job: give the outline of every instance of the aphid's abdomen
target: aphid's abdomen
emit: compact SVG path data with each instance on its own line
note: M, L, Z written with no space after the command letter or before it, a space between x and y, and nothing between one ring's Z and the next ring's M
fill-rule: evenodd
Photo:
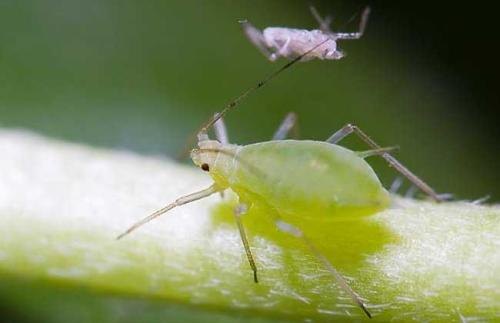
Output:
M307 141L285 140L260 143L242 147L238 155L239 165L230 179L230 185L239 194L242 199L251 199L255 203L264 203L276 209L282 214L297 215L301 217L323 217L329 219L336 219L371 214L386 207L389 202L389 196L370 166L354 152L339 146L317 141Z
M278 27L269 27L263 30L264 38L268 47L273 48L278 51L286 45L286 49L282 54L287 57L298 56L303 54L317 45L323 42L325 43L312 51L306 56L311 57L324 58L325 52L328 51L336 51L336 42L328 35L319 30L313 30L297 29ZM325 42L329 37L331 41Z

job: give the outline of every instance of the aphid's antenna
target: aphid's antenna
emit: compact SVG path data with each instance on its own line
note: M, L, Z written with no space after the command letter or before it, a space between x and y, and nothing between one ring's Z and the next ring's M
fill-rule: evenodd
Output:
M296 63L313 51L330 40L331 39L326 39L313 47L307 51L286 64L255 85L249 88L237 97L228 103L221 112L215 113L213 117L195 133L188 138L184 147L178 155L177 158L182 159L186 156L189 151L190 144L194 139L196 134L199 141L207 140L206 135L209 128L213 126L216 122L232 109L236 107L239 103L251 93L256 90L262 87L266 84L271 80Z
M134 224L128 229L123 233L119 235L116 239L118 240L129 234L133 231L145 224L176 207L201 199L220 191L220 188L215 184L206 189L187 195L181 197L176 200L172 203L163 208L156 211L150 215Z
M214 115L200 130L198 134L198 139L201 140L205 139L204 136L207 132L210 127L228 112L234 108L245 98L251 93L256 90L262 87L278 75L296 63L322 45L331 40L330 39L326 39L292 60L271 74L263 80L259 82L245 91L237 97L227 104L221 112Z
M132 225L132 226L116 238L118 240L129 234L145 224L166 213L176 207L199 200L209 196L215 193L225 190L214 183L213 185L206 189L180 197L172 203L156 211L150 215ZM222 149L210 148L199 148L197 149L193 149L192 152L209 152L225 154L234 158L243 165L259 176L265 177L266 176L263 172L253 165L245 161L236 155L234 152Z

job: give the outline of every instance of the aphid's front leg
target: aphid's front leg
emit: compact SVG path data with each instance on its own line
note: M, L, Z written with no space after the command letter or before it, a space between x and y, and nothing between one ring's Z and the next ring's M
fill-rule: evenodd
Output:
M427 194L436 201L442 201L443 199L427 184L404 166L391 155L387 152L381 154L381 157L385 159L388 163L409 180L421 190ZM350 134L354 133L373 149L381 149L381 147L360 129L356 125L348 124L336 132L330 137L326 141L330 143L335 144Z
M371 319L371 314L367 309L365 304L352 288L348 284L344 277L337 271L326 257L322 255L319 251L309 239L304 234L301 230L290 224L282 220L277 216L275 222L278 228L282 231L290 234L302 240L308 248L314 255L325 267L329 272L336 280L343 290L348 293L351 298L365 313Z
M221 116L214 124L214 130L216 138L222 145L227 145L229 144L229 140L226 127L222 117ZM214 117L214 118L217 117L217 112Z
M262 32L258 29L252 25L246 20L239 21L239 22L248 38L259 50L259 51L271 61L275 61L277 57L276 54L271 52L266 42Z
M250 248L243 224L241 220L241 215L247 212L248 207L244 204L240 204L235 208L234 213L235 219L237 224L242 242L246 253L249 264L253 272L254 276L254 282L258 284L257 268L252 254Z
M202 199L222 190L214 183L209 188L193 193L183 196L177 199L172 203L161 209L160 209L143 219L133 225L123 233L118 236L117 239L121 239L122 238L141 226L167 212L176 207L196 201Z
M293 112L289 112L286 116L281 123L279 127L274 134L272 138L272 140L284 140L292 129L294 130L294 134L297 138L298 137L297 114Z

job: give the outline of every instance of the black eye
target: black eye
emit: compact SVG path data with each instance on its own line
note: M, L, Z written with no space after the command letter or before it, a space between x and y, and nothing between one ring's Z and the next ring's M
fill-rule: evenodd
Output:
M201 166L201 169L205 171L209 171L209 165L207 163L203 163Z

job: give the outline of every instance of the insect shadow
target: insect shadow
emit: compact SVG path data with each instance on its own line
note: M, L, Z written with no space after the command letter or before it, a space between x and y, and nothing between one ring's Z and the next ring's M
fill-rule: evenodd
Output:
M370 218L366 218L355 220L333 221L320 221L311 218L303 217L294 224L299 226L324 256L331 260L334 266L341 271L347 273L353 273L360 268L369 256L382 251L387 244L398 242L397 235L381 223ZM250 208L242 219L245 228L250 234L250 246L253 239L259 237L270 241L281 248L283 255L293 246L292 250L309 254L308 250L302 243L292 236L278 229L273 222L264 214L266 210L258 208ZM237 201L230 199L225 199L211 210L212 223L214 227L225 225L234 226L234 209L237 205ZM300 265L293 259L287 262L287 266L297 266L300 273Z

